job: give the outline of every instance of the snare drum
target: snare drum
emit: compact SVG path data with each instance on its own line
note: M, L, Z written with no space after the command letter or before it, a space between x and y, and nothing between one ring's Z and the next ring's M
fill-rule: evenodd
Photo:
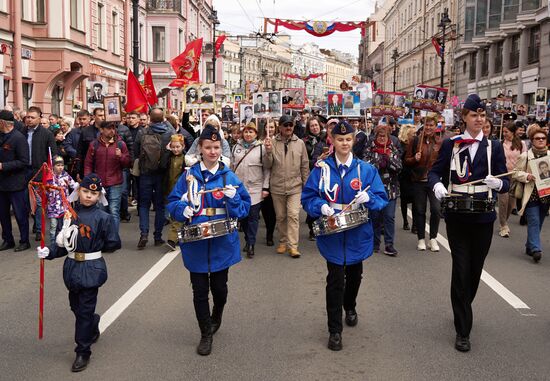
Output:
M462 196L448 196L443 199L441 203L441 208L442 212L453 213L485 213L494 211L495 209L496 199L478 199L471 196L466 195Z
M368 209L359 209L336 214L330 217L324 216L313 222L313 232L315 236L335 234L341 232L352 229L367 222L368 222Z
M184 225L178 233L178 238L180 243L185 243L227 235L237 230L237 219L220 219L192 225Z

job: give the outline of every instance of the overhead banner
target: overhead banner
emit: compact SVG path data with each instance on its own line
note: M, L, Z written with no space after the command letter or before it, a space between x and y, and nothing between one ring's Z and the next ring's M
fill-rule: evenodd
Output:
M445 108L447 100L448 89L444 88L437 87L425 85L416 85L414 90L412 103L412 107L416 109L421 110L436 112L442 112Z
M275 26L274 32L278 33L280 27L292 30L302 30L316 37L323 37L328 36L337 31L342 32L346 32L361 29L361 34L364 38L367 28L375 25L375 21L362 21L356 22L348 21L350 22L314 21L312 20L308 21L264 18L264 32L267 32L267 23ZM373 41L374 39L374 32L373 34Z

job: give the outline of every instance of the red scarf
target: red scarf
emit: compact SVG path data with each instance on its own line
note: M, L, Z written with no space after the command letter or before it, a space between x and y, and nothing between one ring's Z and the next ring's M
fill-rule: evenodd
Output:
M379 154L383 154L390 155L391 151L390 146L391 142L384 143L380 143L376 140L374 140L374 147L372 150L377 153Z

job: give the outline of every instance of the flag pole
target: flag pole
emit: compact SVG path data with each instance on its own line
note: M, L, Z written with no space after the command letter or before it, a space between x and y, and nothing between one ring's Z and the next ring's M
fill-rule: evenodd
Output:
M45 270L45 261L42 257L40 260L40 271L39 280L40 284L39 289L39 326L38 328L40 341L43 337L43 325L44 303ZM47 198L45 187L45 175L46 169L43 165L42 172L42 186L40 187L41 209L42 210L41 217L41 236L40 245L42 249L45 247L45 218ZM48 148L48 159L50 166L52 161L51 152L51 148Z

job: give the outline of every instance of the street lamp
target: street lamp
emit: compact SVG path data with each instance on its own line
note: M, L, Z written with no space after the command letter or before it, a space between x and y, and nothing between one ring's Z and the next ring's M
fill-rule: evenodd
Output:
M451 21L448 15L448 8L445 8L443 13L441 17L440 24L439 22L438 27L442 29L441 52L441 70L440 87L444 87L444 80L445 58L444 60L445 52L445 43L446 27L451 24Z
M397 49L396 47L393 51L392 58L394 62L394 66L393 81L393 92L397 91L396 90L396 62L399 57L399 54Z
M217 11L213 9L211 14L208 19L212 22L213 29L212 50L213 58L212 56L213 72L213 77L212 75L214 86L216 85L216 54L215 49L216 29L216 25L219 25L220 23L217 16Z

